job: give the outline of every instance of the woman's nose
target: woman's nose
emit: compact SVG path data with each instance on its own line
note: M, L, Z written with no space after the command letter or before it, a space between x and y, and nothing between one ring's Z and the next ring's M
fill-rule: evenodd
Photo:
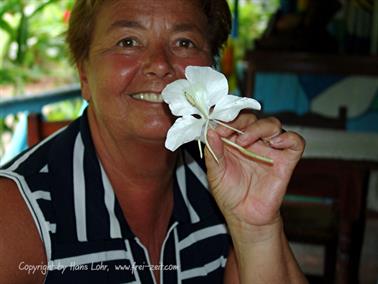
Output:
M155 76L162 79L168 77L172 77L174 74L174 70L169 53L170 52L163 49L165 48L161 48L155 47L157 48L151 48L151 50L149 50L148 54L145 58L144 70L144 74L148 76Z

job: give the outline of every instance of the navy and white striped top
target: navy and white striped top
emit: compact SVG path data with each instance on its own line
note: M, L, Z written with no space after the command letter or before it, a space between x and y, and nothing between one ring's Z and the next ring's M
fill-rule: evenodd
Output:
M96 154L91 138L86 113L70 125L18 156L0 170L0 176L9 178L15 181L23 198L31 212L44 245L48 263L43 269L47 269L46 283L155 283L153 269L160 269L160 283L222 283L230 240L223 218L207 189L207 180L201 162L196 162L188 149L183 151L176 169L176 179L174 189L174 205L172 217L162 246L160 258L160 267L150 265L147 250L138 238L131 232L108 178Z

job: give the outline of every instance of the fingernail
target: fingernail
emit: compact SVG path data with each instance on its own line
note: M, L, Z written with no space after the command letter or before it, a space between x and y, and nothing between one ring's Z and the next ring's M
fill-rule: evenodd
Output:
M281 143L282 142L282 138L279 136L275 136L277 137L274 137L271 139L269 141L270 144L274 144L276 145Z

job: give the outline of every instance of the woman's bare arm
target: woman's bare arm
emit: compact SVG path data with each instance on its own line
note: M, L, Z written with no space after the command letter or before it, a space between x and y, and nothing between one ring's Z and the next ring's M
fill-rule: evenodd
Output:
M25 269L29 268L31 269L38 266L46 263L46 259L43 245L31 214L19 192L16 185L11 179L0 178L0 270L0 278L2 283L22 284L33 283L43 283L44 277L40 268L33 272Z

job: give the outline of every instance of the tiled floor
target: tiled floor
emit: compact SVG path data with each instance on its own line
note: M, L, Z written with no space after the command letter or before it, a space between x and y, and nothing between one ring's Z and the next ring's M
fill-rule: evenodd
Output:
M367 220L362 253L360 267L360 284L378 284L378 217L368 218ZM323 260L323 250L319 247L315 246L301 245L292 243L291 246L303 270L311 274L321 274L323 265L322 258Z

